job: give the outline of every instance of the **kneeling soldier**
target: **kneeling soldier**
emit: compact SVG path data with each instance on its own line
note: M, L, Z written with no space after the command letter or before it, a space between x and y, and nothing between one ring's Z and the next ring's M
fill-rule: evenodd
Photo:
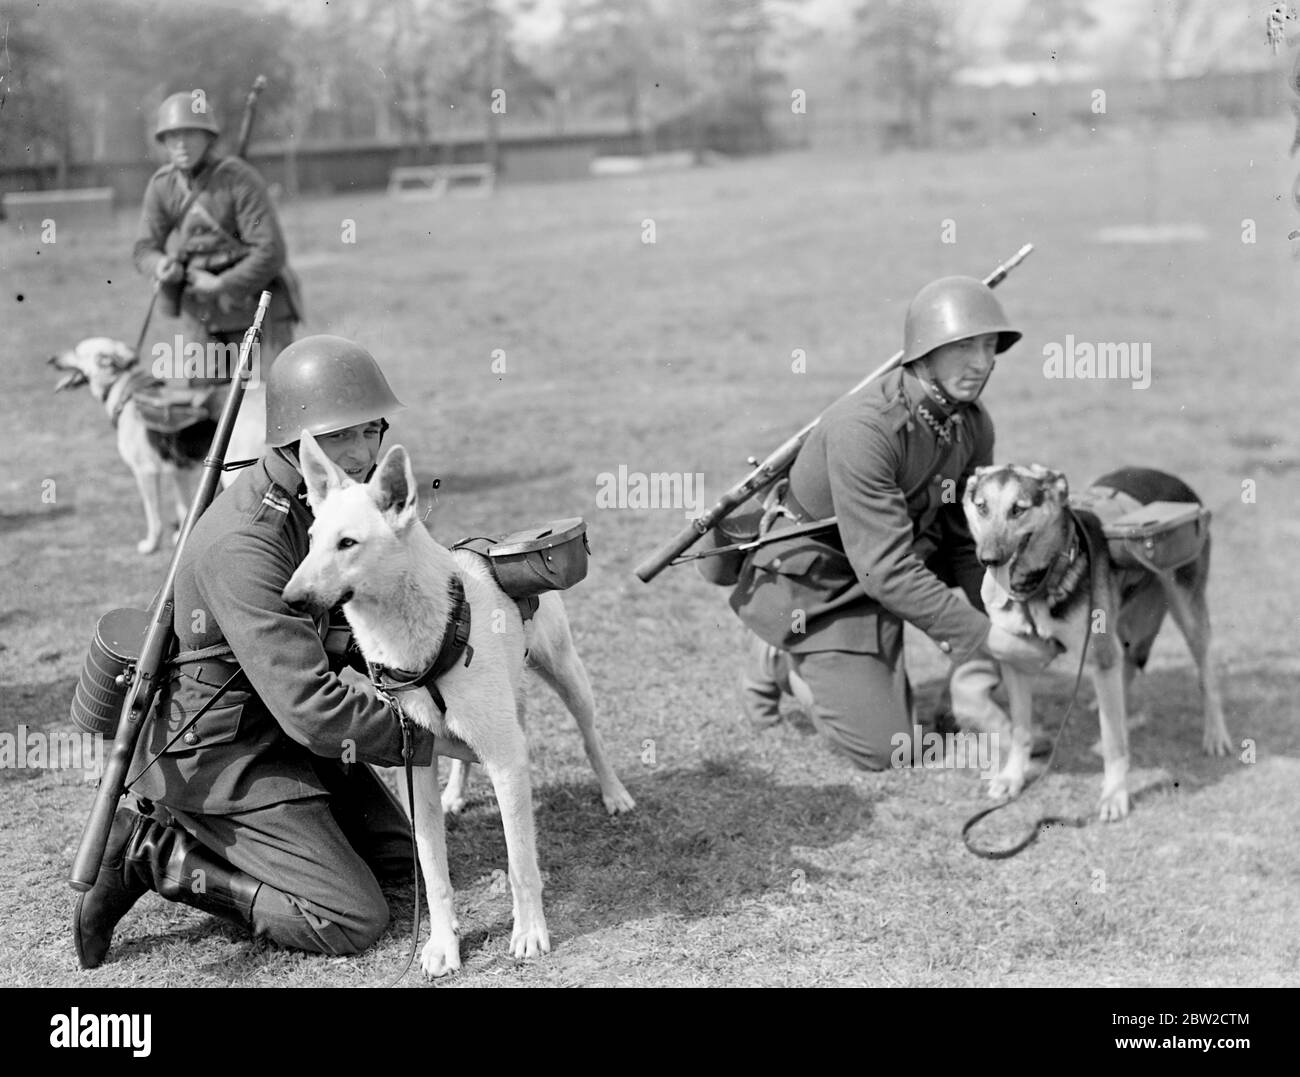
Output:
M402 407L370 353L339 337L314 336L288 346L267 376L267 453L214 502L197 523L183 552L175 584L175 630L180 650L172 680L159 692L158 715L143 732L133 768L140 811L119 807L95 886L77 899L74 944L83 968L102 963L119 919L149 890L225 918L288 947L334 955L357 953L376 942L390 915L377 878L410 876L410 830L401 807L366 764L401 766L403 739L396 712L357 671L365 668L334 610L334 629L285 604L281 592L307 552L312 521L296 451L301 430L309 430L331 460L362 482L374 467L389 416ZM166 744L233 673L233 688L170 748ZM435 760L433 734L413 729L414 763L425 767Z
M755 635L740 688L749 721L757 727L777 721L782 688L792 693L833 748L866 770L888 767L900 733L911 743L914 720L912 694L904 666L903 622L910 622L931 637L952 660L954 705L964 716L977 716L1000 678L988 648L1029 668L1050 661L1055 649L993 628L981 608L982 573L961 505L965 482L975 468L993 462L993 422L979 400L999 354L1019 340L991 289L975 278L949 277L932 282L916 295L906 313L903 361L898 368L830 408L813 429L790 469L783 504L791 524L837 516L837 527L828 533L775 542L750 553L730 602Z

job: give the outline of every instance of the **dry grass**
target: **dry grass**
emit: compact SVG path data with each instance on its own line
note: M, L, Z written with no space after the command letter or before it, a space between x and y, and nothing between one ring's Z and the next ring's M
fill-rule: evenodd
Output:
M530 709L540 847L554 954L525 966L507 957L510 901L491 886L506 852L487 782L449 835L467 967L453 984L1294 985L1298 751L1293 546L1300 534L1293 498L1300 457L1296 424L1294 271L1286 253L1288 171L1278 128L1170 130L1155 151L1126 141L950 155L781 157L683 173L502 190L492 199L398 204L371 193L286 206L283 217L309 292L310 330L350 334L373 348L409 409L394 428L423 475L444 478L432 528L442 540L579 513L588 518L595 563L568 600L615 762L640 806L631 818L607 820L570 721L540 688ZM999 428L998 459L1056 464L1081 483L1120 462L1143 462L1180 472L1215 509L1214 611L1232 735L1257 742L1255 765L1201 756L1194 670L1176 632L1161 639L1144 691L1152 719L1132 737L1138 787L1169 775L1178 789L1147 794L1122 824L1049 833L1019 859L995 864L970 857L957 833L984 793L974 772L860 774L829 756L799 720L757 737L739 724L733 686L740 634L720 592L682 568L642 586L631 567L682 524L681 510L596 510L598 474L618 470L703 473L710 500L742 473L745 455L770 449L896 348L905 300L926 280L946 272L980 274L1028 240L1039 248L1001 293L1026 338L997 371L988 397ZM66 727L68 702L96 616L113 606L147 604L166 562L133 553L142 523L136 495L101 411L84 395L54 397L42 357L92 334L134 338L148 294L127 263L132 215L109 231L63 229L52 247L8 236L2 253L8 387L0 402L8 466L1 492L0 729ZM7 985L352 985L383 982L399 968L409 939L410 891L393 893L394 925L362 958L332 961L255 946L207 917L149 896L121 926L109 964L79 973L68 936L67 870L92 793L73 773L1 771L0 976ZM1006 840L1041 810L1090 811L1101 782L1093 722L1078 719L1066 733L1056 774L987 825L984 841ZM1151 387L1044 380L1041 348L1071 332L1077 340L1151 341L1156 375ZM1197 222L1209 232L1204 243L1097 244L1102 226ZM908 650L925 706L936 703L944 662L919 635ZM1045 723L1059 723L1070 678L1061 670L1043 701ZM1259 243L1240 242L1245 217L1257 220ZM939 242L943 219L956 220L958 243ZM795 348L807 352L808 373L790 372ZM642 245L643 219L654 218L657 243ZM356 223L356 244L338 242L346 219ZM506 373L492 373L493 349L505 350Z

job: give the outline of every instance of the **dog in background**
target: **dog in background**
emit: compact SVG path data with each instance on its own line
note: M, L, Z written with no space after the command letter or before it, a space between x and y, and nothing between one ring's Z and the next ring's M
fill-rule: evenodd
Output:
M161 506L164 477L171 479L178 530L185 518L198 487L199 468L211 445L216 428L215 418L205 419L174 433L150 429L133 398L139 390L155 385L158 380L139 367L137 354L124 343L104 336L84 339L76 347L47 359L49 364L65 373L55 386L56 392L88 384L93 397L104 405L117 432L118 453L133 473L145 513L146 535L135 546L140 555L158 551L163 533ZM264 449L265 405L262 389L247 391L226 454L227 461L258 458ZM223 486L233 481L238 472L222 472ZM218 385L213 394L227 391Z
M373 665L416 673L432 669L462 600L470 607L467 661L458 660L434 682L447 704L442 714L427 689L400 691L395 697L407 717L436 733L460 739L476 753L494 786L504 828L514 909L511 951L518 958L549 952L550 942L541 900L542 883L537 863L528 753L521 721L525 659L555 690L577 721L608 812L629 812L635 804L606 760L602 741L594 726L594 703L588 677L575 648L561 595L554 591L541 594L534 616L525 624L515 602L501 590L485 558L467 549L449 551L432 538L417 514L417 485L408 455L400 445L387 450L367 484L358 484L329 460L305 431L300 444L300 459L314 516L309 553L286 585L282 597L292 605L326 610L341 602L361 652ZM427 976L440 976L459 969L458 925L448 872L443 813L436 765L414 770L417 847L429 903L432 930L420 961Z
M1129 811L1127 695L1135 673L1144 668L1167 611L1183 633L1198 668L1203 707L1203 747L1208 754L1223 755L1231 750L1210 646L1211 632L1206 595L1210 558L1209 535L1194 560L1168 572L1115 564L1097 516L1070 511L1067 477L1046 467L1007 465L977 468L967 484L963 506L980 561L987 569L981 593L990 619L1009 631L1057 641L1067 662L1076 668L1087 640L1087 663L1098 701L1104 774L1099 813L1103 822L1121 819ZM1010 749L988 792L992 797L1017 796L1024 786L1032 733L1032 678L1003 661L1011 717L995 707L1003 736L1009 734ZM1178 478L1152 469L1126 468L1098 479L1094 491L1129 498L1135 507L1159 501L1201 503L1195 493ZM975 709L971 701L953 699L955 715Z

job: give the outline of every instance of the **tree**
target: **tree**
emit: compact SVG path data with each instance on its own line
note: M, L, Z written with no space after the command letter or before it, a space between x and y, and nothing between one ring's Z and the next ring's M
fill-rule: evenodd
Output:
M71 127L68 93L64 85L55 43L47 28L38 20L34 9L19 8L0 17L0 164L14 166L40 164L51 158L58 159L61 173L66 171Z
M878 94L896 105L900 127L910 140L926 146L933 142L934 127L933 106L938 91L949 84L962 59L956 27L956 10L944 0L865 0L855 13L858 52L870 66L868 78Z
M1078 54L1079 40L1098 25L1098 20L1091 10L1091 0L1032 0L1023 10L1012 25L1005 52L1008 59L1018 61L1052 61Z
M617 115L624 119L629 129L641 133L644 151L652 150L653 126L687 101L691 82L686 72L680 32L666 10L648 0L569 0L565 7L558 80L562 83L566 102L578 102L588 116Z

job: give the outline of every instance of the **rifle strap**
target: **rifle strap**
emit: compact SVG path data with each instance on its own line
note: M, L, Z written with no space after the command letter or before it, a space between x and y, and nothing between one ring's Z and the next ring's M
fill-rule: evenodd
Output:
M183 172L176 170L182 189L187 190L187 196L168 234L179 230L199 197L206 189L208 184L225 162L225 157L211 165L208 171L204 173L196 183L191 186L186 179ZM235 240L218 225L216 229L229 239Z
M228 644L223 643L197 650L180 652L171 659L171 665L178 666L219 658L225 659L235 657Z
M132 777L123 783L123 792L129 789L164 754L208 712L225 694L234 682L244 672L240 666L230 676L199 709L155 755Z

